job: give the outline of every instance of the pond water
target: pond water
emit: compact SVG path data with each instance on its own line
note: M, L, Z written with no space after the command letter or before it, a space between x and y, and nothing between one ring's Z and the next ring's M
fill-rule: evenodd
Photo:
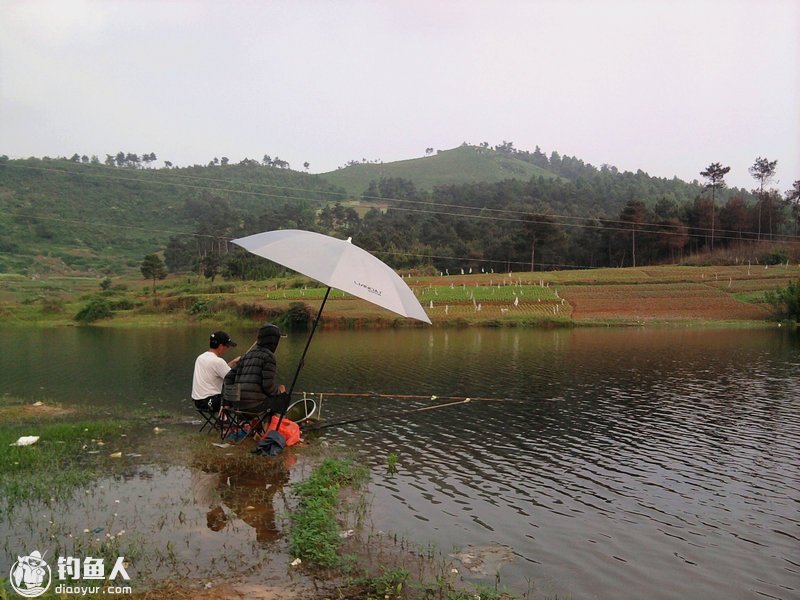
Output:
M330 443L351 448L372 468L373 526L464 559L465 551L490 550L503 559L482 566L459 565L464 578L494 584L497 569L502 584L520 595L526 591L577 598L796 598L800 596L800 345L797 334L782 330L642 329L597 329L563 330L458 330L320 331L315 338L296 389L324 394L323 417L329 421L371 417L363 421L326 428L318 434ZM206 344L208 331L188 328L135 330L71 328L54 330L4 329L0 336L5 352L0 380L4 393L31 399L86 404L111 413L143 405L191 414L188 397L193 360ZM289 381L306 336L293 333L278 347L279 371ZM379 415L446 403L450 397L473 397L470 403L383 418ZM234 331L240 351L248 347L254 332ZM397 454L397 472L387 469L390 454ZM174 477L191 478L191 473L180 471Z

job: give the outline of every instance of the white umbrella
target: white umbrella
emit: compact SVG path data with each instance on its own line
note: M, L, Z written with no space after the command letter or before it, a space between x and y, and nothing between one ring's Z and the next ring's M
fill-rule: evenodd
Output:
M374 256L350 242L313 232L298 230L276 230L257 234L233 240L233 243L256 255L266 258L327 285L363 299L403 316L419 320L431 324L430 320L412 291L394 270Z
M368 252L352 244L349 239L345 241L321 234L300 230L275 230L232 240L233 243L256 255L263 257L316 280L329 287L319 309L288 394L291 395L313 335L331 288L335 288L368 301L403 316L431 324L430 320L412 291L393 269Z

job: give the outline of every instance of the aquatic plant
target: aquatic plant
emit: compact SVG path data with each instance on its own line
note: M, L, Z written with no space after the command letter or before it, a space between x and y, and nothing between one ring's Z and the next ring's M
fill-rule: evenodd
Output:
M399 567L392 569L382 566L380 575L365 578L357 582L365 589L367 598L379 598L388 599L405 597L403 594L406 587L410 574L408 570Z
M321 567L333 567L340 564L338 550L341 540L336 519L339 488L344 485L359 486L368 478L368 470L347 459L326 459L314 470L309 478L294 487L294 493L300 502L290 515L292 526L290 541L291 554L312 566Z
M387 470L389 474L393 475L397 473L398 456L397 453L391 452L387 456Z
M89 455L81 451L95 441L119 431L120 422L112 420L40 423L33 428L20 428L19 424L0 423L0 512L9 512L20 503L32 500L48 500L53 497L59 497L93 479L101 461L99 454ZM41 439L33 446L11 446L20 436L22 431L35 432ZM47 477L42 477L41 473L48 473Z

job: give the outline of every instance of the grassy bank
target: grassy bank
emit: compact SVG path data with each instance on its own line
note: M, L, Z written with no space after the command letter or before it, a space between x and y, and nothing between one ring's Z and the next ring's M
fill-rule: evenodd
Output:
M432 598L458 600L469 598L513 598L498 591L461 585L447 558L429 548L423 551L404 540L367 529L367 469L336 451L313 441L270 459L251 454L252 443L219 447L216 436L197 432L198 425L179 415L136 414L123 416L90 414L88 410L55 405L46 401L32 404L5 396L0 405L0 529L7 533L3 550L7 559L36 549L45 552L55 578L55 556L103 557L109 566L121 555L129 566L133 598L191 598L226 599L246 596L284 598ZM102 594L54 593L55 584L42 598L107 597ZM0 577L0 599L17 597L8 580ZM12 446L21 436L39 436L33 445Z
M772 318L771 306L765 302L765 294L784 287L800 277L800 267L793 265L758 266L738 265L730 266L674 266L525 273L487 273L444 276L409 276L405 278L436 327L552 327L598 325L693 324L744 322L763 325ZM306 278L297 276L254 282L230 281L209 282L196 276L175 276L159 282L154 293L150 283L140 279L96 280L84 278L57 278L32 280L16 275L0 276L0 315L8 325L66 325L87 324L134 327L170 326L209 320L229 326L247 326L269 320L287 327L307 325L321 302L325 288ZM322 328L373 328L422 326L334 289L326 305Z
M8 514L18 506L31 501L49 503L92 481L101 471L107 472L111 467L107 458L115 452L125 428L125 422L113 418L90 419L85 415L75 418L71 411L55 405L42 404L30 405L16 399L5 397L0 412L0 514ZM34 436L40 438L30 446L13 445L24 436Z

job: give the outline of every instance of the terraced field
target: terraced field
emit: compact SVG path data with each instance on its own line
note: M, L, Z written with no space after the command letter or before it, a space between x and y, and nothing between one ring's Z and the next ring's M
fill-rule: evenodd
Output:
M500 322L574 321L580 323L627 323L693 321L762 321L770 317L770 309L764 302L764 292L786 286L791 281L800 278L800 266L735 265L698 267L671 266L550 272L490 273L405 278L433 322L459 321L477 324L487 321ZM326 290L310 282L285 288L273 282L237 284L237 301L247 298L261 304L284 307L301 300L316 310ZM339 319L349 322L396 319L390 313L337 290L332 290L325 311L327 323Z
M628 320L645 321L700 320L760 320L769 316L769 311L762 305L742 302L732 295L707 284L639 284L635 285L620 285L570 286L564 288L563 295L573 307L572 318L577 321L590 320Z
M616 323L719 321L764 321L772 315L763 294L800 279L800 265L761 266L741 265L696 267L666 266L657 267L526 273L485 273L445 276L408 276L404 278L435 325L453 323L461 324ZM108 298L119 306L113 323L150 322L166 323L212 319L221 322L240 319L251 321L271 319L285 312L293 303L302 302L315 314L327 289L299 275L264 281L226 281L214 283L194 277L177 276L158 283L158 294L152 295L151 282L140 279L116 281ZM31 279L20 276L0 276L0 315L10 322L72 322L72 318L99 288L98 279L82 278ZM337 290L332 290L325 308L324 327L380 327L412 324L406 319Z

